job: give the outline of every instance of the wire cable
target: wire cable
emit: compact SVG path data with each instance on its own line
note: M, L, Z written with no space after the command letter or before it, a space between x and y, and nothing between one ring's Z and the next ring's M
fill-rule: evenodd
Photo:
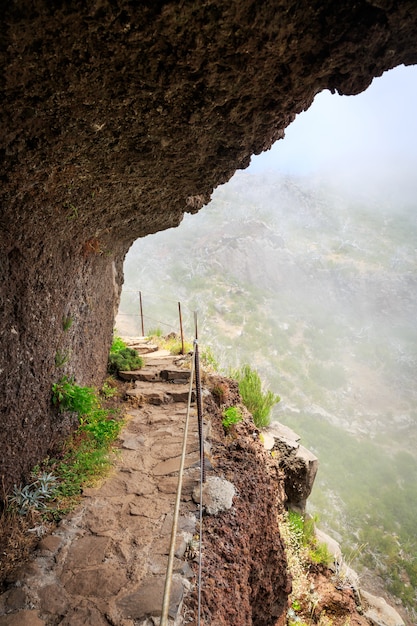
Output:
M187 443L189 420L193 386L194 368L194 359L192 359L190 382L186 416L184 427L184 431L182 451L179 472L175 504L173 521L171 533L171 541L165 583L163 599L162 612L160 626L167 626L168 622L169 608L174 559L176 538L181 497L183 476L185 461Z

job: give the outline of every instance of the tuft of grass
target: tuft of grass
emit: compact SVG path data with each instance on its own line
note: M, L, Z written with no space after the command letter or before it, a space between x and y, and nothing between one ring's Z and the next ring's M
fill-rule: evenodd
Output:
M143 367L144 362L142 357L134 349L126 347L113 352L111 351L109 355L108 370L111 374L116 374L120 371L128 371L137 370Z
M168 337L165 339L164 346L165 349L169 350L172 355L179 355L183 353L186 354L193 350L193 346L190 342L184 341L184 352L182 352L182 343L180 337L174 336L176 337Z
M123 425L123 421L116 418L116 414L102 408L98 407L84 417L79 428L67 442L64 448L62 459L54 461L54 470L59 482L57 491L57 495L61 500L60 510L62 510L62 503L64 503L64 511L68 506L68 498L70 503L80 494L82 486L90 484L107 473L112 464L110 453L112 444L118 436Z
M163 332L161 328L157 327L149 330L147 336L150 338L160 338L163 336Z
M85 415L91 412L97 405L98 401L94 389L87 387L82 387L76 384L73 378L63 376L60 380L52 385L52 403L58 406L60 411L71 411L76 412L80 415Z
M110 353L116 353L123 349L127 348L127 344L126 343L122 338L115 334L113 337L112 343L110 349Z
M317 522L317 518L306 517L300 514L290 510L288 513L288 521L290 529L297 538L301 546L307 550L307 556L310 562L323 565L328 568L334 560L326 545L317 541L315 534L315 523Z
M200 359L202 364L205 368L215 372L220 370L220 366L218 361L215 357L212 348L209 346L205 346L201 351L200 355Z
M213 386L212 390L212 394L220 405L226 403L229 396L229 392L230 390L228 385L224 382L218 382Z
M64 316L62 320L62 327L64 332L67 332L71 327L73 323L73 318L70 316Z
M242 419L242 413L238 406L231 406L223 411L223 417L222 424L225 430L229 430L232 426L238 424Z
M258 373L245 363L242 367L231 372L231 377L238 381L239 385L239 391L241 395L243 403L252 414L255 425L259 428L267 427L270 422L270 412L273 406L280 401L280 397L269 390L264 392L262 389L262 383Z
M70 355L68 351L62 351L58 349L56 352L55 357L55 365L57 368L61 367L67 363L70 357Z

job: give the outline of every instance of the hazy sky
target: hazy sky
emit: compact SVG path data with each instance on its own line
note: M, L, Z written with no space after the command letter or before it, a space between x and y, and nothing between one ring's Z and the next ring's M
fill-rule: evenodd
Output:
M277 170L286 173L308 174L325 172L330 175L341 176L357 184L362 180L397 181L417 179L417 66L406 67L400 66L376 79L366 91L356 96L343 96L333 95L328 91L319 93L309 110L298 115L294 122L287 128L285 139L277 142L270 151L253 158L249 171Z

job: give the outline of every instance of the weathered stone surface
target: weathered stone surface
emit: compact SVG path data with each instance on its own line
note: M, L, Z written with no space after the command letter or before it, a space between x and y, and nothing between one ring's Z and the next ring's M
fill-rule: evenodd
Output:
M180 467L181 457L179 456L157 464L152 471L155 476L166 476L173 473L178 471ZM191 467L195 464L199 462L199 454L194 453L187 456L184 465L185 469Z
M160 616L162 611L162 603L165 580L161 577L150 577L144 581L136 591L121 598L117 603L119 609L124 618L141 619L149 615ZM183 596L184 588L180 578L174 575L172 581L171 598L169 612L170 617L176 617L178 608Z
M38 593L42 607L42 611L55 616L63 616L67 613L69 606L69 600L67 595L60 585L54 584L48 585L41 588Z
M389 606L384 598L375 596L361 589L361 596L365 606L364 615L372 626L404 626L404 621L393 607Z
M153 575L160 575L165 576L167 569L168 557L164 555L158 554L152 554L149 559L149 573ZM174 558L173 563L173 572L181 574L183 572L185 564L183 561L177 558Z
M157 352L158 350L158 345L145 338L140 339L136 338L135 339L125 338L125 341L129 347L134 349L142 355L145 355Z
M134 450L140 450L143 446L145 439L142 435L137 435L126 432L121 437L122 442L122 446L127 449Z
M175 494L177 490L178 478L176 477L167 476L159 479L158 482L158 489L161 493L170 494ZM196 481L190 477L184 476L182 484L182 498L189 498L191 495Z
M45 537L39 542L38 547L39 552L46 555L50 553L55 554L59 549L62 543L62 538L58 536L54 535L50 535Z
M137 516L141 516L152 519L158 519L166 512L166 502L161 501L157 498L151 498L143 497L137 502L130 502L129 509L130 515Z
M196 516L192 514L188 515L183 515L179 516L178 521L178 530L184 533L194 534L196 530ZM169 536L171 532L173 520L173 514L168 514L165 519L161 532L164 535Z
M215 476L210 476L202 486L203 507L206 513L212 515L216 515L231 508L233 504L233 499L236 494L236 491L234 485L225 479ZM198 485L193 492L193 499L197 504L200 500L200 488Z
M277 421L273 421L268 428L264 430L275 438L282 439L288 441L299 442L301 438L297 433L287 426Z
M135 385L135 389L127 391L127 395L131 397L136 397L145 402L158 405L173 402L188 402L189 392L189 385L179 384L171 384L167 385L163 383L153 383L140 381L136 381ZM192 391L192 401L195 401L195 393Z
M109 563L103 563L99 566L82 570L78 570L76 573L70 572L62 577L62 581L66 591L69 594L86 598L91 596L101 598L106 598L111 597L118 593L126 582L126 574L120 569Z
M121 379L129 381L133 381L138 380L136 381L152 382L156 381L160 379L159 372L157 371L150 371L135 370L131 371L119 371L118 375Z
M25 608L27 600L27 595L25 591L22 587L14 587L7 592L6 591L4 604L6 612L11 612L19 610Z
M82 605L72 609L60 623L60 626L109 626L109 622L100 612L100 611L93 606L89 605L88 606Z
M296 453L296 459L300 461L305 465L306 469L306 478L305 483L304 490L302 494L302 499L306 501L311 493L316 475L318 470L318 464L319 466L318 458L309 450L303 446L300 445Z
M181 368L173 368L169 369L165 369L161 370L160 374L160 378L165 381L171 382L174 381L189 381L191 375L191 371Z
M0 616L0 626L44 626L45 622L38 617L38 612L33 610L24 610L19 612L7 615Z
M285 491L287 498L287 506L302 513L305 511L306 502L311 492L318 469L318 459L313 453L302 446L291 438L276 436L273 451L274 451L285 474Z
M77 540L72 546L65 561L65 570L74 570L81 569L100 564L104 561L106 553L110 540L106 537L96 537L88 535Z

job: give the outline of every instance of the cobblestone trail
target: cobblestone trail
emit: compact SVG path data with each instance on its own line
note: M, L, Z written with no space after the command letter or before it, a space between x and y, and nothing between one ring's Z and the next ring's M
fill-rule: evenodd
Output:
M0 626L146 626L159 623L167 562L184 426L187 408L187 371L178 367L173 357L161 351L145 357L147 364L141 372L144 376L129 393L137 402L137 408L128 408L128 422L121 436L121 452L111 476L100 487L84 489L82 502L72 514L62 520L54 532L40 541L34 560L17 572L13 585L0 598ZM192 408L175 559L170 611L172 622L180 615L183 595L194 576L184 556L196 530L196 507L190 494L199 481L199 448L197 419Z

